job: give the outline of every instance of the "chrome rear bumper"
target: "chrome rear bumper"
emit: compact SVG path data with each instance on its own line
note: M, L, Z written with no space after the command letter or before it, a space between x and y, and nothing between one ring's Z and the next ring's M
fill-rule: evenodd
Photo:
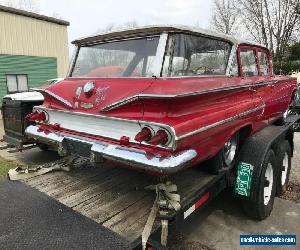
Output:
M88 151L86 156L90 157L91 161L102 158L116 161L135 168L160 174L171 174L181 170L197 156L196 150L191 149L183 151L175 155L165 156L150 154L145 151L124 146L89 140L59 133L46 133L38 131L38 127L32 125L26 128L26 133L29 137L45 143L57 145L59 149L64 151L68 154L75 154L69 144L75 143L77 145L73 148L79 150L77 153ZM81 145L85 149L81 151Z

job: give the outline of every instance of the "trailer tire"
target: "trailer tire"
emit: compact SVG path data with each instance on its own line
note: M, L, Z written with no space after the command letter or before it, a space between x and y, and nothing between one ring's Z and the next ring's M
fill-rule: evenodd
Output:
M286 190L288 182L289 182L289 178L291 167L291 147L288 141L286 140L281 143L279 147L278 164L278 171L277 186L276 190L278 196L282 195Z
M267 153L264 159L258 180L257 185L258 183L258 188L255 189L257 199L254 201L242 200L242 205L245 212L250 218L257 220L262 220L268 217L271 213L273 209L274 200L276 191L276 182L277 178L276 167L276 158L274 152L270 149Z

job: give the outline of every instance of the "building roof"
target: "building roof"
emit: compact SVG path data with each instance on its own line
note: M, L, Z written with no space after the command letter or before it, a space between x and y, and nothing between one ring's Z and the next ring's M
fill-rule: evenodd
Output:
M241 43L257 45L261 47L265 47L265 46L251 42L238 39L232 36L197 27L190 26L176 25L157 25L153 26L146 26L134 28L118 30L114 31L97 34L93 36L85 37L74 40L72 43L76 45L83 45L88 44L95 43L108 40L121 39L129 37L151 35L159 34L165 32L171 33L174 32L183 32L187 33L200 34L212 37L215 37L232 42L234 44L239 44Z
M63 20L47 16L38 14L31 12L18 9L1 5L0 6L0 11L23 16L30 17L36 19L45 21L58 24L61 25L69 26L71 24L67 21Z

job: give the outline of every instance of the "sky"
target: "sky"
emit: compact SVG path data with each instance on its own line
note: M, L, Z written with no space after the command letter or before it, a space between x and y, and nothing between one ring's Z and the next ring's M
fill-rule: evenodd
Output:
M96 33L112 24L118 26L128 22L135 22L139 25L168 24L196 25L203 28L208 28L211 20L213 0L0 0L0 4L10 4L15 7L28 6L36 10L41 14L58 17L70 22L68 30L69 43L77 38L87 36ZM73 48L70 44L70 55L72 52Z
M136 21L138 25L165 24L175 24L198 25L203 28L209 27L212 9L212 0L122 0L87 0L83 1L77 0L38 0L38 4L41 14L52 15L54 13L63 19L69 21L70 25L68 29L69 38L69 42L77 38L92 34L112 24L121 25L127 22Z

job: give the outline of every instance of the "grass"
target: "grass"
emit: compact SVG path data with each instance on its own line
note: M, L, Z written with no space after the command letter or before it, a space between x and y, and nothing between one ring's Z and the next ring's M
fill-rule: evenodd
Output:
M16 167L16 163L12 161L7 160L1 157L0 158L0 179L6 178L7 177L7 173L9 169L14 168Z

